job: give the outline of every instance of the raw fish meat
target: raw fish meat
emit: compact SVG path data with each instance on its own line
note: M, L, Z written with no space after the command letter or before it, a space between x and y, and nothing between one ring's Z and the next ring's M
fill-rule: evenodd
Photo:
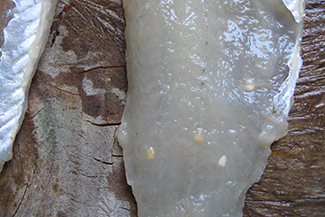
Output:
M31 81L42 53L45 47L54 15L57 0L13 0L16 6L8 12L8 15L13 17L3 31L4 39L4 43L0 49L1 53L0 66L0 171L2 170L4 163L12 158L12 146L17 133L23 120L27 107L27 96Z
M294 0L232 0L228 1L206 0L199 1L171 0L124 0L126 23L128 90L126 104L118 134L119 141L123 149L127 180L137 200L139 216L241 216L246 191L254 182L258 181L266 166L272 142L284 136L287 132L287 119L296 82L301 65L300 50L304 1Z

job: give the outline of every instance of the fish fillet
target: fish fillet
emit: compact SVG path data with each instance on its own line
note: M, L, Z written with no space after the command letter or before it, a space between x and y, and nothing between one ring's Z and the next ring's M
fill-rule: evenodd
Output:
M126 104L118 134L119 141L123 149L127 180L137 200L139 216L241 216L246 191L254 182L258 181L266 166L272 142L284 136L287 132L287 119L296 82L302 62L299 54L302 31L302 24L304 1L291 0L235 0L227 1L205 0L197 1L181 0L177 1L169 0L124 0L126 23L128 90Z
M42 53L45 47L54 15L57 0L13 0L16 6L8 13L13 16L4 30L4 43L0 49L1 53L0 64L0 171L2 170L4 163L12 158L12 146L17 133L23 120L27 107L27 96L31 81Z

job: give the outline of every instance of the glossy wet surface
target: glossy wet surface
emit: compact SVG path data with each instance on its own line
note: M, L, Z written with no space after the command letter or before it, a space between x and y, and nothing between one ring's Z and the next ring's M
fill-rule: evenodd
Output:
M304 25L304 30L301 55L304 61L295 92L294 102L289 117L289 134L272 145L272 153L269 159L269 163L260 182L254 185L248 192L246 196L246 206L244 209L245 215L259 215L263 216L267 215L278 216L325 216L325 161L325 100L324 51L325 47L324 43L325 39L324 34L324 23L325 1L307 1L306 14Z

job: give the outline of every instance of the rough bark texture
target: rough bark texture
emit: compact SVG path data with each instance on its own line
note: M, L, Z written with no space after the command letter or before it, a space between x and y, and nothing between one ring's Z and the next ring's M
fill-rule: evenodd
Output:
M25 120L14 144L14 158L6 163L0 177L0 216L136 216L136 205L130 188L126 183L121 149L118 145L114 135L120 120L126 94L126 79L124 53L125 49L123 34L124 25L122 1L87 0L76 0L74 6L63 15L59 22L54 22L52 30L59 29L60 33L56 38L54 45L50 47L52 40L51 36L31 86L29 97L29 107ZM246 205L244 209L244 216L325 216L325 116L325 81L324 77L325 67L324 43L325 39L325 1L316 1L308 0L307 5L302 52L304 63L297 86L295 100L289 119L290 129L288 135L272 145L272 154L269 159L269 163L260 182L253 185L246 195ZM60 1L57 10L58 15L69 2Z

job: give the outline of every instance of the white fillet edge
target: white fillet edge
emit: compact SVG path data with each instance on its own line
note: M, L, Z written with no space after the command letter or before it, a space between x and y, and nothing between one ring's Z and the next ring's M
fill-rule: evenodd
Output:
M305 4L305 0L282 0L285 5L290 12L291 10L291 12L297 23L299 23L303 22L304 12Z
M13 89L20 92L18 102L10 106L10 109L5 111L0 117L11 117L7 122L0 126L0 171L2 171L4 163L12 158L12 149L15 138L22 124L27 107L28 102L27 97L31 82L36 70L38 63L45 48L54 16L57 0L35 0L37 1L29 0L13 0L16 6L16 7L12 9L13 17L4 29L4 43L1 49L2 55L0 60L6 64L11 64L12 69L18 61L12 59L11 51L12 47L9 46L10 49L3 48L5 44L14 44L16 39L5 32L19 23L25 24L21 29L18 30L21 35L25 34L31 26L27 24L28 21L32 22L38 19L38 25L37 29L34 33L34 40L30 42L26 40L16 44L14 51L18 51L18 46L24 43L31 43L30 47L27 52L23 52L19 57L19 60L25 59L25 64L22 69L13 74L13 79L15 87ZM27 20L30 19L27 13L23 13L32 8L36 10L31 11L35 17L35 13L37 13L38 18L34 20ZM15 97L12 92L8 93L1 93L9 95L6 97ZM5 69L1 68L0 73L8 73ZM39 3L41 7L37 7ZM29 40L32 37L28 37Z
M302 33L301 29L300 35L296 41L295 45L294 50L288 62L289 72L288 76L279 89L279 93L273 97L273 104L280 116L288 117L291 108L293 103L293 96L297 81L299 77L299 73L303 63L303 61L300 55L301 45ZM282 0L286 7L292 14L296 22L302 24L304 16L305 0Z

